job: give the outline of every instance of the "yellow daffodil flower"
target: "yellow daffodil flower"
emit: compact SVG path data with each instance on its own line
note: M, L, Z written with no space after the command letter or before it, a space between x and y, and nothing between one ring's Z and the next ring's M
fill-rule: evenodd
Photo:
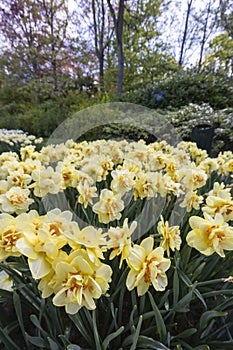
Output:
M100 200L92 207L93 212L97 213L98 215L99 221L100 223L104 223L106 224L117 219L118 221L121 217L121 212L124 208L124 203L121 199L119 195L116 195L111 191L107 189L103 189L101 192L100 196Z
M97 197L97 190L96 186L90 186L87 180L84 180L84 182L79 182L77 189L79 193L78 199L78 203L82 204L85 207L83 208L87 208L88 204L93 204L93 198Z
M190 189L190 191L186 193L184 198L182 202L180 203L180 207L185 207L188 213L189 212L194 208L195 210L199 209L204 199L203 196L197 194L197 191L191 191Z
M117 193L121 195L122 196L127 192L131 190L135 182L134 177L135 179L135 174L126 169L121 169L123 170L116 169L111 172L111 175L113 179L111 183L111 188L114 193Z
M32 172L32 178L35 182L30 186L34 188L34 194L39 197L43 197L49 193L54 194L56 194L62 190L62 175L60 172L54 171L54 169L50 166L46 167L48 168L42 167L40 168L42 169L34 170Z
M35 201L31 198L29 198L30 193L30 189L24 189L20 187L12 186L8 191L1 195L0 194L0 199L1 209L3 212L20 214L27 211L29 208L29 206Z
M21 253L16 246L17 241L23 236L23 229L28 229L27 224L28 223L23 222L22 219L21 215L19 215L15 218L9 214L3 213L4 214L0 214L0 261L4 261L6 259L11 256L15 256L16 257L21 256Z
M126 284L129 291L136 287L137 289L138 297L146 293L151 285L153 285L154 289L158 291L163 291L168 284L167 277L165 273L169 268L171 263L170 259L164 258L164 251L162 247L158 247L153 250L154 241L152 237L148 237L142 241L140 245L135 245L130 249L129 254L126 260L129 267L130 271L127 277Z
M207 213L213 216L217 213L219 213L223 215L225 221L228 221L233 220L233 201L230 192L230 188L223 188L219 186L217 187L216 185L215 191L213 189L210 194L206 199L206 206L202 207L202 211ZM218 192L217 193L217 195L211 195L214 192Z
M67 240L63 234L62 225L62 219L64 221L66 214L61 215L56 220L52 221L45 217L39 228L32 230L24 231L21 238L17 240L16 245L19 252L24 255L28 257L28 262L32 275L35 279L39 279L43 277L49 273L51 268L51 261L59 254L59 250L63 248L67 244ZM57 210L60 215L60 210L58 208ZM47 214L52 216L52 214Z
M168 258L170 255L170 249L174 252L176 248L179 252L182 241L180 235L180 231L179 226L171 226L170 228L167 220L165 223L163 217L161 217L161 221L159 222L157 227L158 229L158 233L161 235L162 239L160 243L160 245L167 253Z
M209 256L215 252L222 257L225 257L224 250L233 250L233 227L230 227L224 220L223 216L220 213L216 214L214 218L204 212L204 218L196 216L192 216L189 221L190 225L192 229L188 234L186 238L188 245L198 250L203 254Z
M107 233L110 239L109 239L108 243L108 247L113 249L109 257L110 260L114 259L116 256L121 255L120 263L119 267L121 268L123 262L127 257L128 256L131 245L131 238L132 234L135 230L137 225L136 221L133 221L130 226L129 228L128 223L128 219L126 218L123 223L123 227L110 227L110 228Z
M104 292L105 294L110 284L112 271L109 265L102 264L97 267L91 262L86 251L83 248L75 251L68 256L66 261L57 261L55 268L55 279L57 280L55 294L53 300L54 306L65 306L66 312L72 314L77 313L81 307L85 306L88 310L93 310L96 308L95 299L99 299Z
M104 259L103 252L107 250L106 245L107 243L106 238L106 234L102 233L101 228L97 229L92 226L88 226L80 230L78 225L76 222L72 222L69 230L64 232L64 236L68 239L68 243L73 250L78 249L83 246L85 247L89 258L94 264L99 265L100 263L99 259Z

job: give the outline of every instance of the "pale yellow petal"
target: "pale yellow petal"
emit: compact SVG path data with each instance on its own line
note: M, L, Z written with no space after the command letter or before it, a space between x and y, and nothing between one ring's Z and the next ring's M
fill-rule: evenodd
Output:
M39 279L47 275L51 270L51 264L50 264L45 260L44 255L38 255L37 259L36 260L28 259L28 262L30 270L34 279Z
M71 314L75 314L79 311L81 307L80 305L76 303L71 302L65 305L66 313Z
M82 271L83 275L84 274L90 275L93 274L93 270L90 265L83 257L79 256L77 257L72 261L72 265L76 267L78 271L79 270Z
M111 276L112 274L112 270L110 266L106 264L101 264L101 266L97 268L95 275L97 280L98 279L100 281L110 281Z
M85 305L89 310L93 310L97 307L96 306L91 293L90 292L88 288L83 291L83 296L85 300Z
M142 267L144 260L145 262L146 254L144 248L138 245L134 245L129 251L129 254L127 258L127 262L130 268L135 269L133 270L139 271Z
M153 284L153 280L152 283L154 287L157 291L161 291L165 290L166 287L168 282L167 277L165 273L161 273L163 274L158 275L157 279L156 279Z
M144 283L146 282L142 279L140 283L137 286L137 292L138 296L142 296L143 295L148 291L150 285L148 283Z
M76 270L70 263L62 261L58 262L55 268L56 275L57 275L60 280L64 280L66 277L68 273L75 273L76 271Z
M194 229L200 226L201 224L206 223L206 220L200 217L196 216L192 216L191 218L190 216L189 223L192 229Z
M66 290L68 289L64 288L62 289L58 292L56 294L53 298L53 300L52 300L54 305L57 306L64 306L66 303Z
M153 249L154 241L155 240L151 237L149 237L145 238L141 243L140 246L144 248L147 256Z
M127 277L126 281L126 285L129 291L131 291L135 286L137 276L137 272L136 272L132 270L130 270Z
M33 246L24 238L23 237L19 239L18 239L16 243L16 247L19 251L19 252L27 257L33 259L35 259L39 256L38 255L35 251Z

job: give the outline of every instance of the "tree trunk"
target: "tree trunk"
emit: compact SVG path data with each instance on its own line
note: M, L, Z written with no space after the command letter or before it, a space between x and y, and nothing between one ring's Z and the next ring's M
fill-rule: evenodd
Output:
M96 0L92 0L92 10L94 29L94 30L95 52L98 59L99 69L99 80L100 90L103 91L104 89L104 49L105 51L104 42L105 19L105 9L103 0L101 0L101 19L100 17L100 13L98 13L98 17L97 19L96 6ZM98 23L101 22L101 24Z
M119 0L118 15L116 16L115 12L111 3L110 0L107 0L109 7L114 23L116 37L117 45L118 70L117 87L117 92L118 96L121 96L123 89L124 67L124 62L123 41L123 34L124 14L124 0Z
M204 48L206 41L206 37L208 21L210 13L211 6L211 2L210 0L208 6L207 10L207 14L206 17L203 31L203 35L201 43L201 47L199 60L198 65L198 71L199 73L201 69L203 56Z
M192 1L194 0L189 0L188 5L186 16L185 25L183 36L181 48L179 60L179 65L182 66L183 62L184 49L186 41L186 39L188 31L188 24L191 11Z

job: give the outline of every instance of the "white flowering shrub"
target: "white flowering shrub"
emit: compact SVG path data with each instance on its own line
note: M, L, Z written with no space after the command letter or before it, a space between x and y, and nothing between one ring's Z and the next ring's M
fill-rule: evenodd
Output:
M204 124L211 126L215 128L214 136L211 149L211 155L215 156L221 151L225 151L233 148L233 112L232 108L228 108L221 110L215 110L208 104L197 105L195 104L190 104L175 111L165 112L166 116L172 125L174 125L178 132L184 140L191 140L192 127Z

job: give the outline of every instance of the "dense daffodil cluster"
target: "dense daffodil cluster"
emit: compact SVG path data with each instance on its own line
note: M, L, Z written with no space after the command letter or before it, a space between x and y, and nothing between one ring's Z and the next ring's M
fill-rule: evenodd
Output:
M211 190L206 193L202 191L213 173L221 177L231 176L233 169L233 152L225 152L216 158L210 158L205 151L198 149L193 142L181 142L175 148L164 141L146 145L144 141L135 142L102 140L78 143L69 140L64 144L45 146L39 152L31 145L22 147L19 155L13 152L4 152L0 156L0 260L7 263L9 257L18 257L22 255L27 258L29 268L34 279L38 280L38 287L44 298L52 296L54 305L65 306L66 312L74 314L82 307L92 310L96 307L95 301L108 291L114 272L110 264L113 259L119 259L119 267L128 266L126 285L129 291L136 288L139 296L145 294L151 285L156 291L163 291L168 283L166 272L170 267L172 254L180 250L183 240L179 225L171 225L161 215L149 236L136 243L132 237L137 228L137 214L133 221L130 209L133 204L145 201L176 198L180 208L185 208L188 215L193 209L199 212L198 216L190 216L189 223L191 228L185 240L188 244L207 256L216 253L224 257L224 250L233 250L233 229L231 225L233 218L233 201L230 187L226 187L223 182L215 182ZM44 213L37 209L37 204L49 194L54 196L72 189L74 197L70 210L61 210L57 208ZM86 226L81 228L76 218L80 207L86 218ZM11 286L7 281L8 276L1 274L0 283L2 287Z
M7 143L9 146L20 145L23 147L34 144L39 144L43 142L43 137L37 138L33 135L29 135L21 130L14 130L0 129L0 141Z

